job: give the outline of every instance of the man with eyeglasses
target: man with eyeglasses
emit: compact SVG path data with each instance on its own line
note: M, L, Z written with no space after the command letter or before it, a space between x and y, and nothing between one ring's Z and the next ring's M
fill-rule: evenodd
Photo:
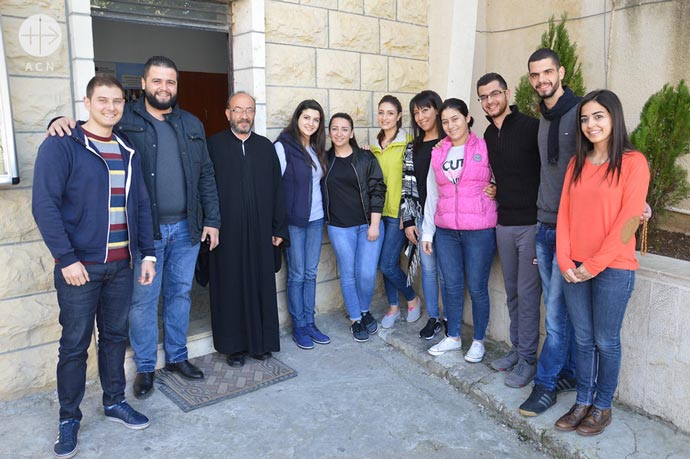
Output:
M190 295L200 241L205 241L212 250L218 245L218 235L221 222L213 166L208 154L203 124L197 117L176 105L178 71L174 62L165 56L153 56L146 62L141 81L145 96L125 105L122 118L113 131L125 135L140 154L146 187L150 197L158 274L150 285L134 284L131 308L129 312L129 336L137 369L133 390L135 397L143 399L152 394L158 347L158 305L161 292L163 299L162 312L166 369L191 380L204 379L202 371L188 361L187 336L191 303ZM74 129L75 121L64 116L53 122L49 128L49 135L70 135L70 127ZM136 256L135 272L140 271L140 257Z
M280 164L272 142L267 138L252 132L256 111L255 99L245 92L237 92L228 99L225 114L229 121L229 128L209 138L208 149L215 168L221 217L224 222L220 246L209 256L210 304L214 345L217 351L227 355L227 363L236 368L244 365L246 355L258 360L265 360L280 349L275 274L280 269L280 253L278 247L287 241L288 233Z
M534 377L537 367L537 350L539 342L541 283L537 264L535 242L537 215L537 196L539 185L540 161L537 139L539 121L518 111L517 105L509 105L510 91L504 78L496 73L488 73L477 81L478 99L490 123L484 134L491 166L496 182L496 200L498 204L498 223L496 229L497 246L503 274L510 320L510 338L512 346L509 352L491 363L492 368L499 371L510 371L503 382L509 387L517 388L526 386Z

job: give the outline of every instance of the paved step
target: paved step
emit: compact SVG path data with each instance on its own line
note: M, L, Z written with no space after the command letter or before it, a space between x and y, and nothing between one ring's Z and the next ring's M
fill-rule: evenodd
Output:
M477 400L502 422L516 430L523 436L541 443L556 457L571 459L690 459L690 437L667 423L635 412L619 404L615 404L612 423L601 436L584 437L574 432L566 433L557 431L553 426L556 420L568 410L575 401L575 392L560 394L556 405L540 416L528 418L519 414L518 407L530 394L532 385L517 390L504 385L505 373L494 371L488 364L507 350L501 344L486 341L487 353L483 363L474 364L466 362L462 356L472 342L471 334L463 337L463 352L450 352L435 358L428 354L427 349L442 339L439 335L431 341L420 339L418 333L426 321L425 317L413 324L398 321L392 329L381 329L377 336L418 363L431 373L446 379L459 390Z

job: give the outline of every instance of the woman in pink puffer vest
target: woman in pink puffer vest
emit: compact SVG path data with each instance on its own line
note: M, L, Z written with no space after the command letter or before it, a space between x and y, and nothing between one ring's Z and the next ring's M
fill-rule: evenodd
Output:
M445 279L448 320L448 336L427 351L432 355L440 355L448 351L462 349L460 334L464 302L464 288L466 280L472 303L474 334L473 342L465 356L465 360L474 363L482 361L485 353L483 341L488 323L490 307L488 289L488 281L495 252L495 228L497 221L496 203L485 192L492 178L485 142L470 131L473 121L464 102L458 99L452 98L445 101L440 109L442 125L447 135L432 151L431 166L427 179L427 197L424 214L434 218L426 218L423 223L422 249L430 255L432 248L432 242L435 235L439 267Z

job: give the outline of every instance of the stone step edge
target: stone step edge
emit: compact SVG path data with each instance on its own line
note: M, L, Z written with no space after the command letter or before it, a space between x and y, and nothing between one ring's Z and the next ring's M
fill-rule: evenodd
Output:
M527 438L537 442L555 457L567 459L600 459L600 455L590 456L583 451L576 448L567 441L567 437L553 428L544 428L533 423L530 418L520 415L516 407L509 407L491 394L482 389L482 384L488 378L500 376L485 363L475 364L469 364L474 371L468 371L466 366L459 372L456 368L460 362L465 363L461 353L434 357L416 347L408 342L392 329L380 329L378 335L386 343L418 363L432 374L447 380L450 384L463 393L469 395L490 411L497 419Z

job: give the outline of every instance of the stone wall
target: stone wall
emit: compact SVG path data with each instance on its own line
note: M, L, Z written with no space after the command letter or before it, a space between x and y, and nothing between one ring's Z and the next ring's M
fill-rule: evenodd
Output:
M388 93L398 96L404 108L404 126L409 126L408 104L411 97L428 86L428 49L427 12L430 0L327 0L275 1L269 0L265 2L266 32L266 71L267 135L273 139L286 126L296 105L303 99L314 98L323 106L328 120L330 114L340 111L348 112L355 121L357 138L360 144L367 144L378 132L376 115L379 98Z

